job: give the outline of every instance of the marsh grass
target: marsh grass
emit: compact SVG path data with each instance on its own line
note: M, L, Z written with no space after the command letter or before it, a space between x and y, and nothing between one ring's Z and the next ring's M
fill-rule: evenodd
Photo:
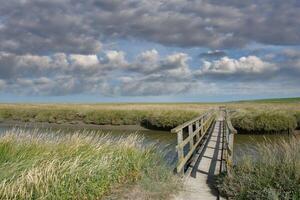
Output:
M268 200L279 199L300 199L300 141L295 138L287 140L282 140L276 143L267 141L263 144L256 146L255 149L258 155L254 157L248 156L246 152L243 159L239 160L235 167L227 174L220 177L218 187L221 193L231 199L264 199Z
M170 193L175 191L180 183L179 179L172 174L172 171L163 159L163 155L157 153L155 145L142 147L143 139L135 135L113 139L108 136L100 136L94 132L84 133L75 133L71 135L63 135L59 133L47 134L42 134L37 130L31 132L18 129L12 129L5 132L0 138L0 199L101 199L116 194L122 198L123 193L116 192L132 188L132 186L140 188L139 191L149 199L166 199ZM148 187L155 184L155 188Z
M200 115L201 111L181 110L134 110L130 110L104 109L86 110L66 109L60 108L62 109L38 108L15 108L11 107L7 108L0 108L0 120L13 120L27 122L40 122L55 123L59 124L64 123L76 123L81 122L86 124L107 125L142 125L148 128L161 129L170 129L187 121L195 117Z
M257 110L254 109L246 111L244 110L238 112L231 117L232 122L233 126L237 129L239 133L265 134L274 133L291 133L297 126L297 121L295 116L290 112L279 110L273 110L269 111L265 110Z
M297 123L297 129L300 129L300 112L298 111L299 112L295 112L294 116L295 116Z

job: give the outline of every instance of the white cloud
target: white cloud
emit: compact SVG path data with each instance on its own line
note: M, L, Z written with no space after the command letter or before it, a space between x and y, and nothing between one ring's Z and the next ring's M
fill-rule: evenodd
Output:
M250 56L246 57L242 57L238 59L234 59L226 57L221 58L220 60L212 61L204 61L202 69L198 72L201 75L225 75L223 76L232 75L260 75L278 70L278 68L275 64L264 61L258 57L254 56Z
M124 51L109 51L103 52L103 56L74 54L68 55L64 53L58 53L47 56L43 56L28 54L22 55L0 52L0 88L2 91L19 94L33 95L60 95L84 93L95 94L100 94L110 96L152 96L193 93L194 94L220 94L231 89L233 93L241 93L246 88L253 88L246 90L254 91L258 84L267 80L271 89L271 83L279 82L288 87L294 88L299 81L295 68L299 60L297 52L290 52L285 55L288 61L280 64L290 64L284 68L287 73L283 73L282 67L277 63L273 63L269 60L267 61L255 56L242 57L237 59L225 57L212 61L204 61L203 65L201 69L196 69L189 65L189 55L179 52L164 56L161 56L157 50L153 49L139 53L132 61L127 61ZM274 89L274 91L278 91L279 87ZM230 81L223 81L230 79Z
M106 55L105 62L107 66L107 67L112 68L120 68L125 67L129 64L128 63L125 58L125 53L122 51L108 51L104 54Z
M180 79L185 78L186 78L191 75L190 69L187 63L188 60L190 59L188 55L184 53L176 53L166 57L168 58L166 58L162 63L162 69L165 70L166 68L166 72L169 76Z
M72 54L68 56L70 57L69 58L72 63L73 64L79 66L86 67L95 66L93 65L98 65L99 63L99 61L97 55L84 55L76 54Z
M158 70L160 67L160 63L159 65L160 59L160 57L158 52L156 49L152 49L152 50L145 51L138 55L136 60L134 64L129 67L133 70L134 70L146 73L149 73Z

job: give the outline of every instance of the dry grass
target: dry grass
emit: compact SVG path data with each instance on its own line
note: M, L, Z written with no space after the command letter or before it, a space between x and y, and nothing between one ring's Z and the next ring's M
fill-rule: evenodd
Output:
M0 109L39 109L44 110L42 109L67 110L73 110L80 111L84 112L93 110L151 110L178 110L199 111L204 111L211 108L216 108L219 106L216 104L209 104L187 103L118 103L114 103L116 104L111 103L103 104L0 104Z
M142 147L143 139L135 135L118 139L113 139L106 136L100 136L95 133L77 133L63 136L59 133L47 134L40 134L38 130L32 132L28 132L16 129L13 129L8 131L0 137L0 199L100 199L112 195L123 188L126 188L130 185L138 185L143 193L150 199L164 199L177 188L179 183L177 177L173 176L172 171L164 162L162 155L157 154L154 146ZM143 183L145 182L158 186L155 190Z
M294 199L300 199L300 141L294 138L289 140L283 140L277 143L266 141L267 142L256 147L258 154L256 157L248 157L246 151L244 158L238 162L236 166L232 169L230 173L220 178L220 182L218 186L221 192L230 199L251 199L249 200L264 199L268 200L279 199L287 200Z

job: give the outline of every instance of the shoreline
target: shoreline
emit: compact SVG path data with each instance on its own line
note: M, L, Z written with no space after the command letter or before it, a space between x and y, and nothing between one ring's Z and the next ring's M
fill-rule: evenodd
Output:
M139 125L102 125L90 124L86 124L80 121L71 123L64 123L58 124L58 123L38 122L26 122L10 120L3 120L5 121L0 121L0 126L5 127L30 128L63 128L80 129L84 129L105 130L114 130L135 131L155 131L157 130L148 129Z
M60 128L81 129L102 130L110 130L131 131L162 131L169 132L164 130L150 129L147 128L137 124L135 125L103 125L91 124L87 124L81 121L75 121L71 123L63 122L65 123L59 123L39 122L25 122L13 120L3 120L5 121L0 121L0 126L5 127L27 128L55 128L59 129ZM297 136L300 136L300 130L296 129L291 133ZM261 135L259 134L251 134L249 133L245 134L241 134L241 133L237 135ZM274 134L269 134L272 135Z

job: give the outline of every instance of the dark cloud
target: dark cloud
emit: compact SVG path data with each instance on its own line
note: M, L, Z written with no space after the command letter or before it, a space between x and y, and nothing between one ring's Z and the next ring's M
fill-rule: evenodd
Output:
M210 51L199 54L200 59L201 58L208 59L217 59L223 57L224 57L228 54L224 51L218 50L212 50L214 51Z
M46 54L58 52L86 54L93 54L98 52L101 47L100 39L104 40L118 38L124 39L129 38L136 38L160 43L166 45L188 47L196 46L216 48L223 48L240 47L252 42L276 45L300 45L300 39L300 3L296 0L284 1L280 0L246 1L224 0L226 1L206 0L201 1L193 0L186 1L180 0L168 0L158 1L136 0L119 1L103 0L88 0L84 1L72 0L30 0L26 1L12 0L1 0L0 17L0 50L20 54L28 53L41 54Z

